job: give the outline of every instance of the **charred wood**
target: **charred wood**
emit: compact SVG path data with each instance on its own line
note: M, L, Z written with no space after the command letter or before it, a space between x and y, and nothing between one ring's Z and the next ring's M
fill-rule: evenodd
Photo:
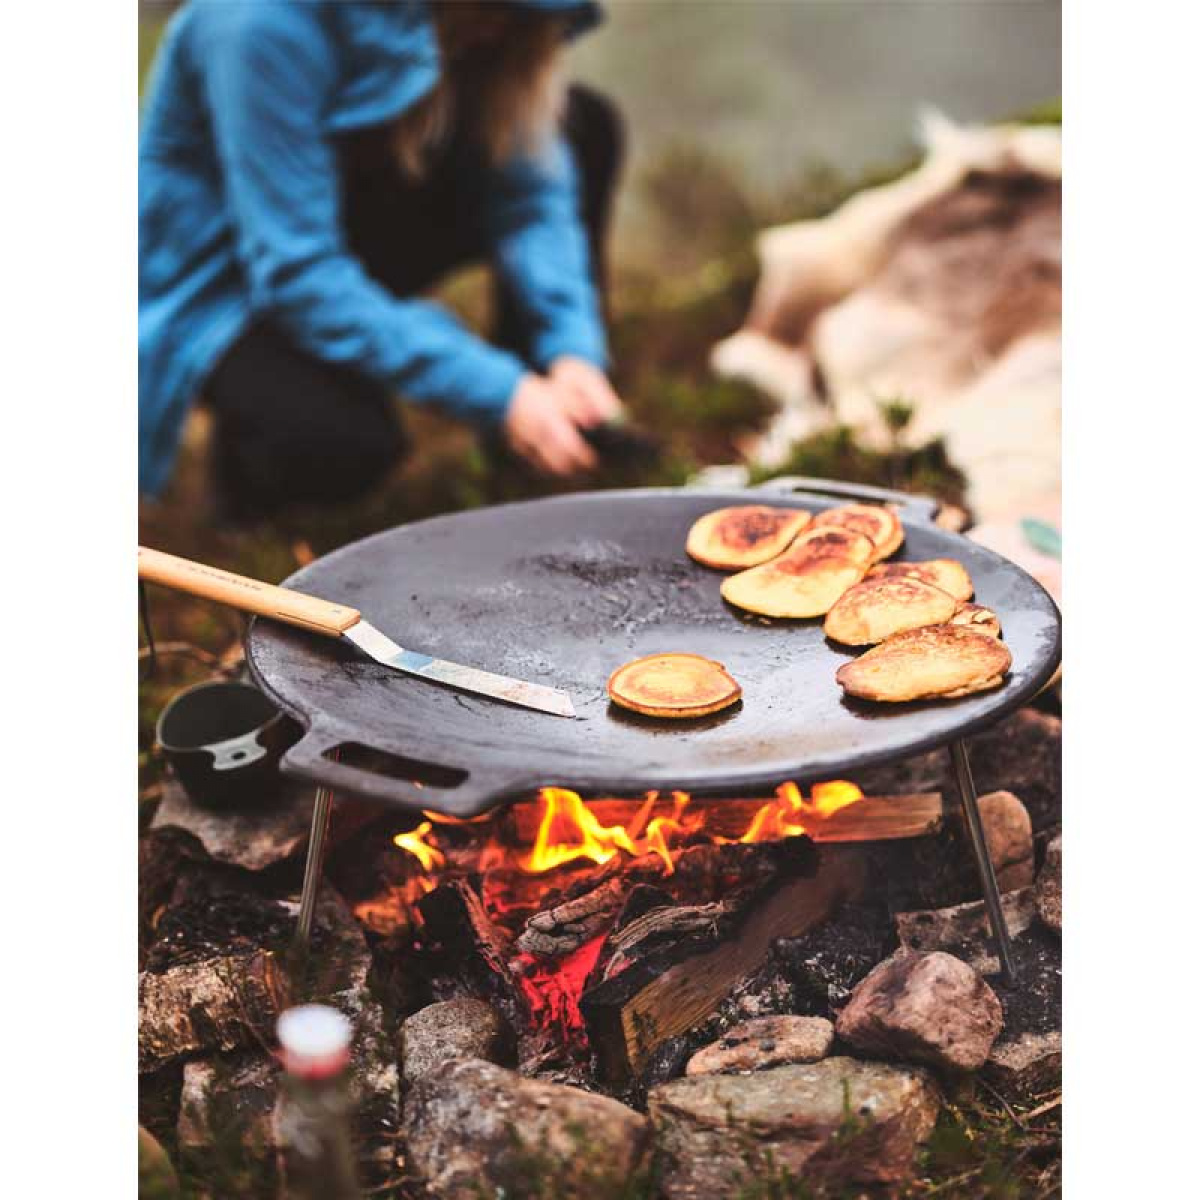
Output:
M494 1002L508 1020L519 1027L524 1025L528 1017L528 1005L507 964L515 951L510 936L489 917L477 891L465 880L453 880L440 885L417 902L428 940L436 944L443 958L461 978L468 994Z
M865 891L867 875L863 854L850 847L830 847L819 852L805 839L789 839L795 850L806 851L790 870L778 870L768 885L736 891L725 900L684 913L671 909L651 911L625 925L605 948L580 1004L603 1075L611 1082L621 1082L639 1072L657 1046L706 1019L738 981L757 969L766 958L771 944L776 938L797 936L824 922L845 902L858 898Z

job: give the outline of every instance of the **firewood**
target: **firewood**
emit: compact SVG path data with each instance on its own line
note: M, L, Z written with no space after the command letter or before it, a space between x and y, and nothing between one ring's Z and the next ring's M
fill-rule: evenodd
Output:
M144 970L139 977L139 1072L150 1071L195 1052L214 1049L227 1050L272 1038L275 1019L286 1005L289 993L285 972L272 952L262 951L251 954L222 957L176 966L160 974Z
M817 842L859 842L920 837L936 832L942 825L942 798L939 792L921 792L910 794L867 796L825 818L802 818L807 833ZM685 824L699 814L703 815L702 832L713 837L740 838L750 826L755 815L769 800L765 798L747 799L713 799L696 797L692 799L684 812ZM510 808L511 829L519 844L532 844L537 835L542 813L541 802L522 802ZM628 821L640 801L599 799L588 802L588 807L603 826L614 826ZM669 816L674 809L670 795L663 795L650 816Z
M611 926L619 913L618 928L630 918L627 899L637 892L663 890L668 905L699 905L729 896L732 888L751 891L767 885L800 851L798 838L759 843L704 843L683 848L668 875L665 861L655 853L632 859L616 858L558 891L546 894L543 908L528 919L517 943L519 950L546 958L568 955Z
M590 1041L605 1079L616 1085L637 1074L653 1050L669 1038L685 1032L708 1016L735 984L762 964L774 939L800 936L825 921L844 903L865 895L868 874L865 854L853 847L828 847L813 853L798 871L779 870L770 886L746 890L705 910L680 913L672 908L649 914L614 934L615 945L605 947L597 966L606 976L587 987L580 1002ZM671 936L673 924L685 934L680 940ZM788 839L802 844L813 850L808 840Z
M545 957L570 953L605 929L620 910L631 885L614 875L597 887L579 896L537 913L530 918L517 941L519 950Z
M417 903L429 939L439 946L471 993L496 1003L506 1018L516 1026L522 1027L528 1017L528 1005L507 964L514 953L511 937L491 920L478 893L470 883L460 879L442 883Z

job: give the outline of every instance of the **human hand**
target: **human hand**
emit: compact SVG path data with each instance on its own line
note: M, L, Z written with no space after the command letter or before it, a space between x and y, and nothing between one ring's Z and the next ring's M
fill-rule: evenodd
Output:
M574 415L583 403L572 391L530 372L522 378L513 394L504 422L504 429L512 448L523 458L539 469L555 475L564 476L596 466L596 456L579 432L578 426L585 423Z
M576 424L587 428L621 418L624 411L622 403L603 372L588 361L564 355L552 363L548 373L549 380L562 390L565 403Z

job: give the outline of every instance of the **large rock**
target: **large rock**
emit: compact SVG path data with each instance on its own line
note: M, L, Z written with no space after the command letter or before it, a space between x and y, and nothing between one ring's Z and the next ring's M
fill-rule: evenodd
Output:
M313 785L282 780L278 795L259 804L234 808L207 808L192 801L176 778L168 775L161 800L150 826L151 830L180 829L195 838L212 860L257 872L298 854L307 845L312 817ZM377 809L340 798L332 808L327 846L332 847L378 816Z
M1032 826L1029 814L1021 800L1011 792L1001 790L980 796L978 801L985 837L996 874L1000 891L1005 892L1029 886L1034 882L1034 859Z
M718 1040L698 1051L687 1063L686 1074L691 1075L730 1072L755 1071L790 1063L806 1063L820 1060L828 1054L833 1042L834 1031L832 1023L824 1018L789 1015L776 1015L749 1020L730 1029Z
M1060 833L1048 843L1044 862L1036 882L1036 901L1038 914L1044 924L1053 931L1061 934L1062 928L1062 837Z
M937 1067L960 1071L976 1070L984 1064L1003 1024L1001 1002L980 975L966 963L945 952L917 953L900 952L876 967L856 989L837 1021L836 1032L840 1038L864 1053L890 1059L928 1063Z
M437 1200L475 1200L480 1196L552 1196L566 1200L598 1200L626 1195L648 1147L650 1132L648 1119L612 1099L569 1087L524 1078L511 1071L477 1059L458 1060L416 1082L406 1101L404 1130L407 1158L416 1176Z
M761 1186L791 1178L814 1183L824 1179L846 1182L895 1182L910 1174L914 1151L935 1124L940 1102L936 1087L926 1072L833 1056L816 1063L789 1065L745 1075L704 1075L675 1080L652 1089L647 1100L663 1161L662 1190L668 1200L700 1200L737 1195L752 1180Z
M407 1018L401 1027L400 1044L403 1079L407 1087L455 1059L472 1058L507 1066L516 1066L516 1040L511 1027L497 1011L482 1000L465 997L429 1005Z

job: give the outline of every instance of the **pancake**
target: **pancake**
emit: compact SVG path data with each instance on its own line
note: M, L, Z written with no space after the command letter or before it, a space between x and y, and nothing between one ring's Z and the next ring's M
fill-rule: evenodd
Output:
M963 604L951 619L949 623L953 625L960 625L999 638L1003 635L998 617L995 612L988 608L977 604Z
M942 624L896 634L839 669L836 676L837 682L848 694L872 701L895 702L941 698L956 698L999 687L1011 665L1011 654L1002 642L987 634L960 625Z
M969 575L961 563L950 559L935 559L917 562L882 563L872 567L868 574L868 579L905 577L914 578L937 587L951 595L959 603L969 602L975 591Z
M958 606L955 600L941 589L913 578L867 578L849 589L830 610L824 622L824 631L829 638L843 644L855 646L875 644L899 632L947 622L953 618Z
M876 547L872 562L878 562L896 551L904 541L903 527L898 517L887 508L875 505L851 504L830 509L816 516L813 521L814 526L832 526L851 529L868 537Z
M687 552L694 559L708 566L721 569L745 569L768 561L783 552L798 534L811 521L811 514L804 510L752 505L718 509L699 518L689 530L686 546Z
M746 611L779 618L804 618L824 615L846 591L862 578L875 551L874 544L864 535L845 528L827 526L822 528L811 527L803 531L783 554L762 565L729 577L722 582L721 594L730 603Z
M635 659L614 671L608 680L607 691L610 698L617 705L645 715L671 719L685 719L717 712L735 703L742 696L742 689L720 663L696 655L684 653L663 653Z

